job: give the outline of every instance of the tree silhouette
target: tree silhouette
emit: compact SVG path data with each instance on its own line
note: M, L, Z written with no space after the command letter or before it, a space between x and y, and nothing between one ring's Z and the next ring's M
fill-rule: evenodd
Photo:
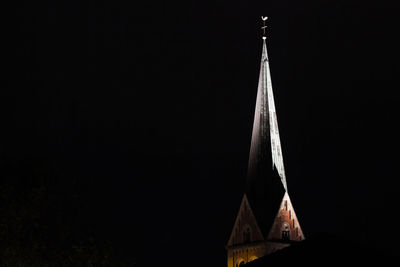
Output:
M99 266L136 266L135 260L130 257L116 257L115 249L100 238L87 226L82 225L77 215L77 208L83 204L78 192L68 193L60 192L57 187L48 182L52 179L40 173L32 172L30 168L26 166L9 167L1 166L2 179L0 181L0 266L9 267L35 266L46 267L55 266L59 267L70 266L84 267Z

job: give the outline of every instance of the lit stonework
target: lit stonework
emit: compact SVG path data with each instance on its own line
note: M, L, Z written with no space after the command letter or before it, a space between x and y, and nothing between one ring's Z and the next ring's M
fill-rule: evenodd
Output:
M284 197L281 203L278 213L272 226L268 236L268 240L277 240L281 239L286 240L284 239L295 241L300 241L304 240L304 236L299 223L293 207L289 197L288 193L285 193Z
M286 247L292 243L304 240L304 236L295 212L287 190L287 185L275 106L268 58L265 37L263 37L263 45L255 112L249 158L248 169L245 192L228 242L226 246L227 252L227 267L236 267ZM266 18L262 17L265 23ZM264 23L264 33L266 27Z

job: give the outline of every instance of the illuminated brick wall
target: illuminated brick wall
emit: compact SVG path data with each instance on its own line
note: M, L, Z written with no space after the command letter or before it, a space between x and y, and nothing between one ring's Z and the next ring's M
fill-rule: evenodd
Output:
M276 217L268 236L268 240L283 240L300 241L304 240L304 236L300 226L294 210L288 194L286 192L281 203L278 214Z

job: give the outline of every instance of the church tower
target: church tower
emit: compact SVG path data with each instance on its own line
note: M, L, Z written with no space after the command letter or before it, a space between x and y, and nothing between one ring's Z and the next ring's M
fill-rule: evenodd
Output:
M284 166L273 93L270 72L266 43L265 26L266 17L262 17L263 23L263 43L258 87L252 134L245 191L229 240L226 246L228 267L236 267L288 246L294 242L302 241L304 236L289 196Z

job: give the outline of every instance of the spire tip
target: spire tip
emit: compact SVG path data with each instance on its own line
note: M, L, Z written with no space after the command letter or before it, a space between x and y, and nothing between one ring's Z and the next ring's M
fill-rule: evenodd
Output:
M263 26L261 28L263 31L263 37L262 37L264 41L266 39L265 32L265 31L267 27L265 24L266 24L266 20L268 19L267 15L266 17L261 16L261 18L263 22Z

